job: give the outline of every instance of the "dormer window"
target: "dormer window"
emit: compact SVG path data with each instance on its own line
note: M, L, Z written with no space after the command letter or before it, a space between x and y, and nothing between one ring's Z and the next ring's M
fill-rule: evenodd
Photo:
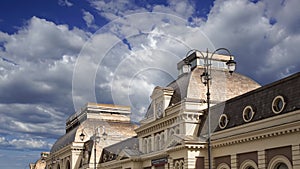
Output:
M156 114L157 119L158 118L162 117L163 113L163 101L159 101L161 102L156 103L156 108L155 106Z
M278 114L282 112L285 107L285 103L286 104L284 100L283 96L279 96L281 95L277 96L273 99L272 104L272 109L273 113Z
M250 106L246 106L243 111L243 120L246 122L250 122L253 118L255 114L255 113L252 107Z
M189 52L186 57L177 64L177 68L179 73L179 76L185 73L187 73L194 69L198 66L203 67L204 65L204 60L199 51L193 51L193 50ZM216 54L215 54L211 61L211 67L215 69L228 69L227 60L228 62L228 55Z
M152 102L151 104L152 106L153 117L156 119L163 117L165 114L164 115L164 110L166 109L170 102L172 96L174 92L172 88L170 87L162 87L156 86L158 87L155 87L151 96Z
M222 114L219 118L219 127L222 129L224 129L227 125L229 121L227 115L226 114Z
M187 73L190 72L190 65L188 64L184 64L182 67L182 71L183 73Z

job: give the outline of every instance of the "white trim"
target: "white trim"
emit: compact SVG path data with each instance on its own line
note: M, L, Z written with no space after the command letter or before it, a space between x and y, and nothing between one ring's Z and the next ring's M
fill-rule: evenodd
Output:
M240 169L247 169L247 167L251 167L250 166L254 168L254 169L258 169L257 164L252 160L247 160L243 161L244 162L240 165Z
M227 125L229 121L227 115L225 114L221 114L221 116L219 118L219 127L222 129L226 128ZM224 119L226 120L224 126L221 125L221 122L222 118L226 118Z
M253 118L255 114L255 112L253 110L252 106L246 106L243 110L243 115L242 116L244 121L246 122L250 122ZM250 119L246 119L245 117L245 114L248 109L250 109L251 115L252 116L248 118Z
M218 165L217 169L230 169L229 165L225 163L222 163Z
M292 167L291 163L288 158L282 155L278 155L274 157L270 160L270 161L268 165L268 168L266 169L275 169L276 166L280 163L285 163L283 164L287 165L288 169L292 169Z
M278 114L282 112L284 110L286 103L284 100L284 97L280 95L279 95L275 97L272 102L272 109L273 113ZM276 105L278 100L280 99L281 100L283 105L282 104L282 108L278 111L273 108L278 106Z

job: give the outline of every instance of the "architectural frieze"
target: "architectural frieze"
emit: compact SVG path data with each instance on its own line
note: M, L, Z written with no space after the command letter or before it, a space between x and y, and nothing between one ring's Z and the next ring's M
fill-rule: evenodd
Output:
M226 141L219 143L213 143L213 145L212 146L216 148L217 147L222 147L231 145L236 144L244 143L256 140L258 140L272 137L276 137L279 136L293 133L300 132L300 125L296 126L295 127L282 130L275 130L271 132L265 132L264 134L254 135L254 134L249 137L245 137L235 136L236 137L240 137L240 139L228 139L228 141Z

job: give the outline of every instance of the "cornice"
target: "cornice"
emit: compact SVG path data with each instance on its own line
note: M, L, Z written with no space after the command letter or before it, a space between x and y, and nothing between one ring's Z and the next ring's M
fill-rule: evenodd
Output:
M82 151L83 149L83 144L81 143L82 145L80 146L77 142L73 142L69 144L56 151L52 153L50 153L50 156L59 156L67 152L71 152L72 154L72 151Z
M224 139L225 138L229 137L233 137L236 135L241 135L245 133L255 132L262 131L265 129L283 125L288 124L295 122L300 121L300 115L299 117L300 110L298 110L293 112L292 112L276 116L253 122L251 122L241 125L227 129L226 128L222 130L216 132L212 134L212 140Z
M141 155L140 157L142 161L156 158L162 158L168 156L168 155L167 151L163 150L159 150L161 151L157 151Z
M140 136L145 135L154 131L159 130L163 128L167 127L175 123L178 113L179 112L177 112L159 119L158 119L155 121L144 125L135 130L138 136Z
M296 121L298 122L289 123L280 126L276 126L264 129L258 131L254 131L242 134L239 134L232 136L224 138L221 138L217 140L213 140L212 142L212 146L214 147L218 147L231 146L229 145L244 143L262 139L270 138L293 133L300 132L300 121Z
M182 106L185 106L183 105L178 105L172 109L172 113L167 113L167 116L161 118L143 125L138 128L135 130L138 136L142 136L152 134L153 132L157 132L160 130L162 130L180 122L183 122L190 123L188 122L197 123L199 122L200 115L201 117L203 114L203 112L199 112L198 110L188 110L182 109Z

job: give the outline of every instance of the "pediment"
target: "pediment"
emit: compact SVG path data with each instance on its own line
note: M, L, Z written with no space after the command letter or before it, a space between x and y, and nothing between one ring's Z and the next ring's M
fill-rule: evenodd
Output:
M151 95L151 99L153 100L157 98L162 96L163 94L163 89L162 91L163 88L159 86L156 86L153 90L153 91Z
M116 159L117 161L125 159L128 159L130 157L127 153L122 150L118 155Z
M152 94L151 95L151 99L154 100L160 97L163 97L164 95L168 96L166 95L170 96L174 94L173 93L174 91L172 87L164 87L156 86L153 90Z
M175 135L173 135L170 139L165 146L166 148L175 147L179 145L183 145L182 144L183 139Z
M117 160L121 160L130 158L136 156L140 155L140 152L138 150L134 150L126 148L122 150L118 155L116 159Z

